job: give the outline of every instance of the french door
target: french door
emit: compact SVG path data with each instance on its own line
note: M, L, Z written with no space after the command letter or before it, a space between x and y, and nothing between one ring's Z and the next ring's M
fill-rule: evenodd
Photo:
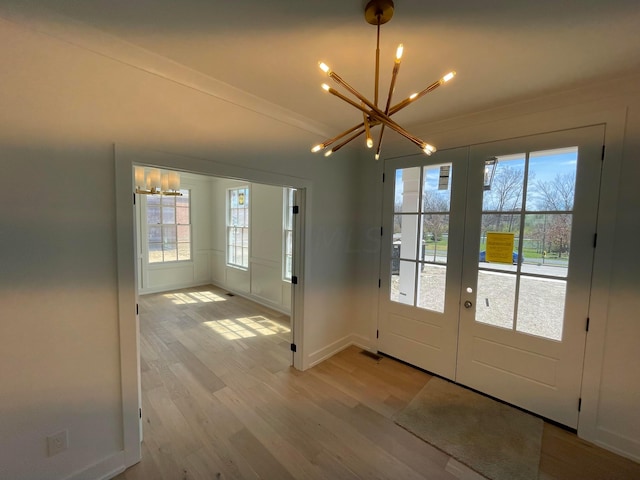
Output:
M380 351L447 378L455 380L460 290L461 284L465 205L464 191L466 186L468 148L435 152L431 157L419 156L406 158L386 165L385 172L383 244L381 290L379 309L378 347Z
M571 427L577 427L579 401L587 321L604 129L597 126L485 144L436 153L432 158L416 157L386 164L385 205L378 350Z

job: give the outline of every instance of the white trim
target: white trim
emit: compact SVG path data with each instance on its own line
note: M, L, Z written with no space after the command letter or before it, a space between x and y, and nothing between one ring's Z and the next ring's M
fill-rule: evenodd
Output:
M355 334L351 334L341 338L326 346L310 354L307 359L309 364L305 365L305 370L319 364L340 352L351 346L356 346L365 350L375 353L376 350L365 337Z
M136 219L133 193L134 189L133 166L131 159L120 155L119 147L114 145L115 178L117 258L118 306L122 406L123 424L123 444L125 468L139 462L141 458L141 433L139 411L141 407L140 387L139 324L136 313L137 293L137 272L138 264L136 252Z
M139 326L136 314L137 288L136 282L137 274L136 239L135 226L136 220L133 203L134 180L133 175L133 164L161 167L204 175L236 179L251 182L282 186L292 186L309 193L313 183L306 179L231 165L183 155L146 150L117 143L115 147L115 171L117 246L118 304L120 335L120 351L122 394L124 460L125 469L140 461L141 455L140 443L142 436L139 419L140 391L140 364ZM294 340L299 349L293 356L293 367L303 369L303 339L302 335L304 319L303 287L295 290L296 306L291 320ZM296 253L300 253L299 265L301 277L310 247L305 243ZM299 228L303 242L310 242L310 236L304 236L304 228L311 228L310 218L300 217L306 224L300 222Z
M66 480L107 480L112 478L123 472L126 468L124 454L123 452L118 452L87 468L73 474L66 478Z

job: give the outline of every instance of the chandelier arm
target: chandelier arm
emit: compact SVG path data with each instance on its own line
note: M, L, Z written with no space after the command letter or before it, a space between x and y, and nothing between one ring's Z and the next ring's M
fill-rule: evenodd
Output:
M390 105L394 91L398 73L399 73L400 63L399 57L394 63L392 74L386 105L385 110L385 114L389 114ZM375 154L376 160L379 158L381 151L381 146L384 133L386 125L383 124L381 127L380 134Z
M339 140L345 136L363 127L363 122L350 128L330 139L326 140L314 148L318 149L314 151L318 151L325 148L330 145Z
M404 108L412 102L431 92L443 84L444 82L440 79L430 85L419 93L406 98L400 102L389 109L388 114L392 115Z
M370 111L364 107L332 88L328 88L328 92L348 103L357 109L360 110L369 116L385 124L398 133L403 136L416 145L423 149L427 142L425 142L412 135L377 108L373 109Z
M380 133L376 149L375 159L378 160L379 157L381 152L381 146L385 128L387 126L384 124L381 125Z
M344 88L371 109L382 114L384 113L370 101L359 92L333 71L328 72L329 77L333 79L337 83Z
M367 148L371 146L373 141L371 135L368 116L367 114L363 112L363 122L365 130Z
M375 82L374 103L377 107L378 104L379 92L379 75L380 53L380 13L377 16L377 34L376 51L375 74Z
M361 135L366 131L364 129L355 133L350 137L348 139L332 148L331 152L333 153L335 152L347 144Z
M420 140L414 137L411 139L412 136L401 127L382 111L346 82L338 75L331 71L329 74L333 79L353 94L372 110L370 112L356 102L350 99L334 89L330 87L328 89L329 92L358 109L366 113L370 117L374 117L383 123L385 123L391 128L420 146Z

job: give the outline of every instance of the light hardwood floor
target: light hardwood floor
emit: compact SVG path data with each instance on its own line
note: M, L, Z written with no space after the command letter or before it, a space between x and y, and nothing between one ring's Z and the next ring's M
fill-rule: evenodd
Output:
M431 377L426 373L385 357L376 358L353 346L303 373L291 368L289 318L238 296L227 296L223 290L209 286L141 297L141 365L144 437L141 462L118 476L117 480L275 479L474 479L480 477L459 465L445 454L394 424L392 416L410 402ZM545 423L540 479L640 479L640 465L577 439L575 435Z

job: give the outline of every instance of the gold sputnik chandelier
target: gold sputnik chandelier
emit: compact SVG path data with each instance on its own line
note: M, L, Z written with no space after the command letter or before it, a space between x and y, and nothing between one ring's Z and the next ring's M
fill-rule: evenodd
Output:
M365 8L365 19L369 24L377 26L377 38L375 72L374 102L372 102L350 85L323 62L319 62L319 68L341 87L354 96L357 100L348 97L326 84L321 85L323 89L361 111L363 116L363 121L341 133L335 137L313 147L311 151L316 152L323 150L337 142L342 140L342 142L325 151L325 156L329 156L364 133L366 138L366 144L368 148L373 148L374 143L371 133L372 127L381 126L374 159L378 160L380 155L383 135L386 127L390 128L416 145L426 154L430 155L436 151L435 147L409 133L390 117L423 96L449 81L455 76L455 72L450 72L418 93L413 94L395 105L391 105L392 98L403 52L403 44L398 45L386 105L383 109L378 106L380 41L380 26L391 20L394 10L394 4L392 0L370 0Z

